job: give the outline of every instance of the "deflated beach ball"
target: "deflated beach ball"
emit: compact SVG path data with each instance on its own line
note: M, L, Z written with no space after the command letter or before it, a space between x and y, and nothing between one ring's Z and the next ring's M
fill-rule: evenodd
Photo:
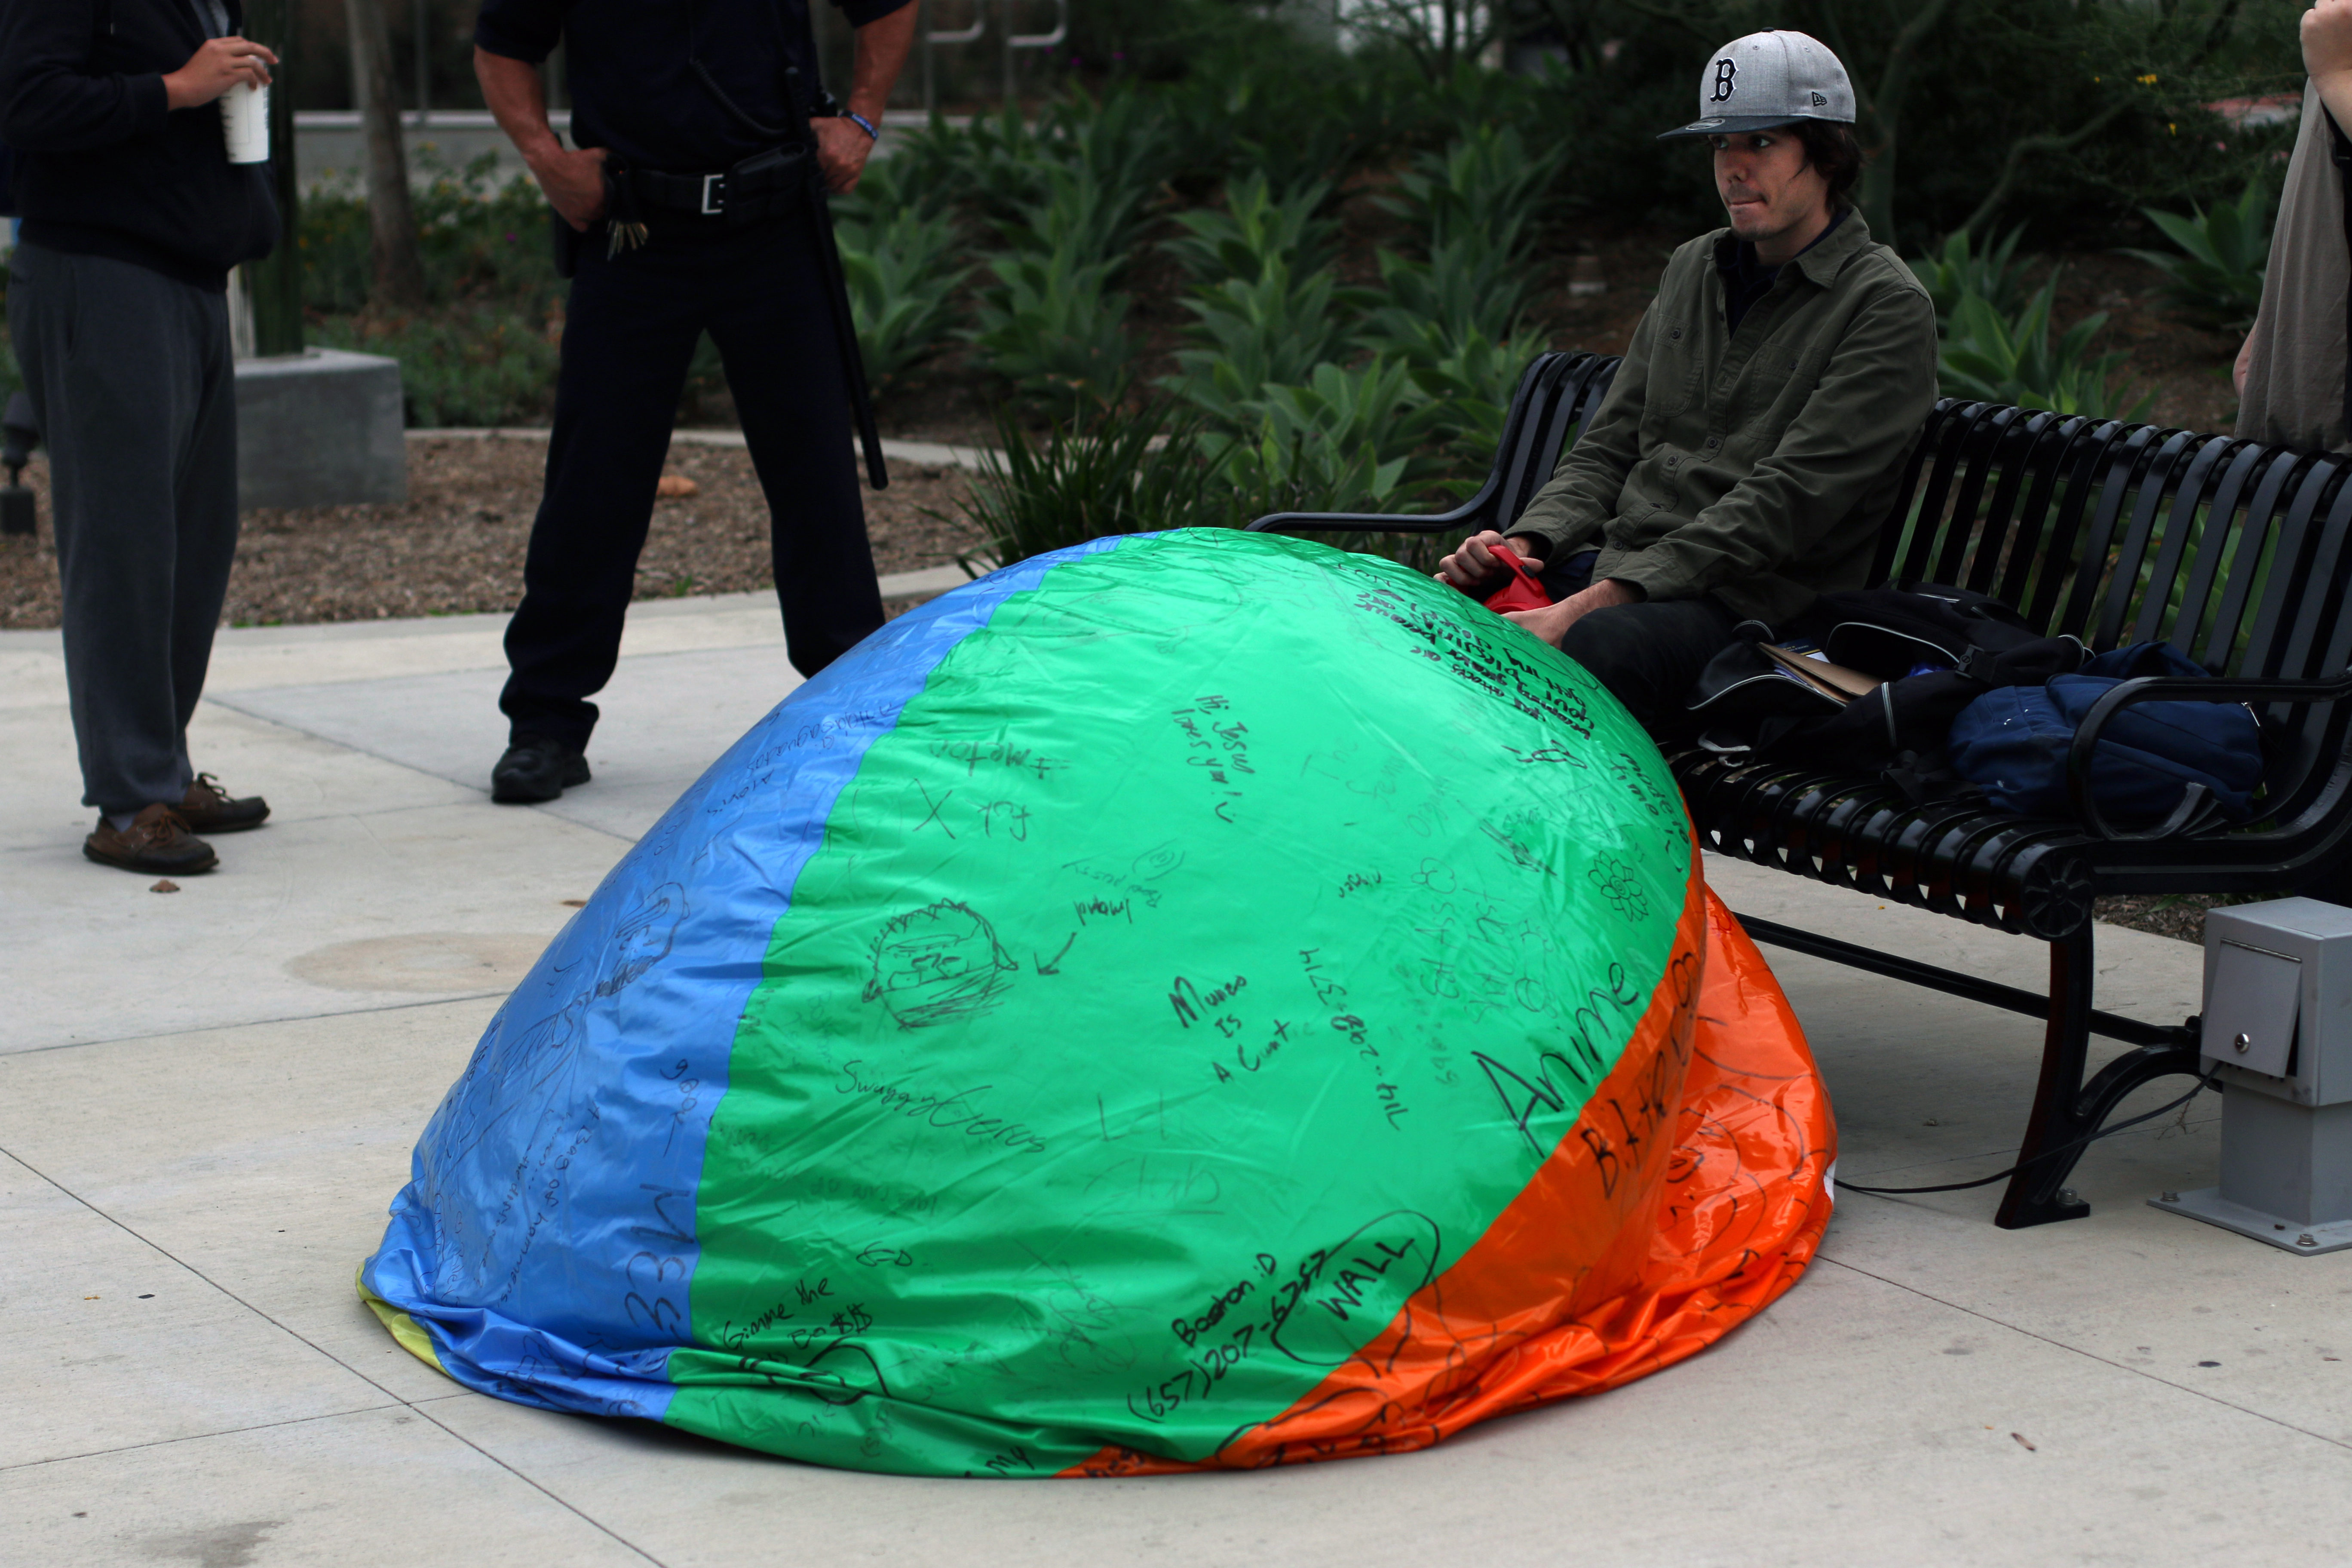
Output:
M898 618L782 703L711 768L619 864L503 1006L425 1132L361 1290L401 1343L467 1386L546 1408L646 1419L804 1461L929 1475L1047 1476L1245 1466L1413 1448L1489 1415L1636 1377L1708 1344L1795 1280L1826 1222L1832 1131L1804 1043L1759 956L1706 892L1681 799L1654 745L1580 668L1465 597L1395 563L1270 535L1192 531L1101 542L1012 566Z

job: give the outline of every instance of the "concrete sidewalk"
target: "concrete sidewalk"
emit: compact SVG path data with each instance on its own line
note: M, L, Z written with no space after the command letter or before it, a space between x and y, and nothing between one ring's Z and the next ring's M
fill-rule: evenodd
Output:
M499 747L499 617L224 632L196 732L198 763L277 808L264 831L222 840L223 868L170 895L88 863L55 634L0 633L0 1321L10 1328L0 1353L0 1559L12 1563L756 1563L861 1558L908 1563L2341 1563L2352 1477L2352 1254L2299 1258L2145 1207L2146 1196L2215 1179L2215 1102L2100 1142L2077 1172L2090 1219L2015 1234L1989 1225L1997 1188L1903 1201L1845 1195L1817 1268L1780 1305L1710 1353L1619 1392L1490 1425L1428 1454L1238 1476L1031 1486L903 1479L801 1468L656 1430L541 1413L467 1394L396 1349L352 1292L417 1134L508 986L678 789L794 683L766 595L636 605L593 757L598 781L545 809L491 806L486 774ZM2039 1056L2038 1027L2026 1020L1770 952L1822 1062L1840 1112L1843 1180L1932 1184L2000 1170L2016 1143ZM2042 983L2041 947L1736 864L1709 869L1735 910L1829 930L2031 986ZM2137 931L2102 931L2101 1005L2168 1022L2195 1009L2198 951Z

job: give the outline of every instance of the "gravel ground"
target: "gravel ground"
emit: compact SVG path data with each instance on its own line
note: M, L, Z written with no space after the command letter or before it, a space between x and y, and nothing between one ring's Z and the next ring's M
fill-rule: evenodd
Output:
M409 501L404 505L252 510L245 516L224 619L230 625L289 624L511 610L519 601L526 542L540 495L545 456L543 440L442 438L409 442ZM697 495L657 501L638 571L636 599L757 590L770 585L768 510L743 450L679 443L666 472L695 482ZM957 513L967 487L963 474L898 464L887 490L863 494L878 572L887 574L950 563L975 537ZM37 459L25 477L37 492L41 528L36 538L0 537L0 629L55 627L59 611L46 466Z
M2107 896L2095 900L2096 918L2105 921L2202 945L2205 912L2225 901L2222 897L2209 895Z

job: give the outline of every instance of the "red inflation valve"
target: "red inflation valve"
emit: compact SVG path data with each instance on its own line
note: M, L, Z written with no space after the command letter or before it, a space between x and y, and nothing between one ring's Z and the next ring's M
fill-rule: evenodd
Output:
M1490 554L1511 573L1511 580L1499 590L1483 601L1486 607L1497 613L1533 609L1549 606L1554 602L1516 553L1506 546L1490 546Z

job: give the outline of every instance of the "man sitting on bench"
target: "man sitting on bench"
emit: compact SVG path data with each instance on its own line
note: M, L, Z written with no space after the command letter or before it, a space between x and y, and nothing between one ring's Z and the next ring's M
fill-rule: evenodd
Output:
M1490 550L1499 543L1529 559L1556 603L1509 616L1581 663L1660 740L1679 738L1686 690L1742 621L1764 622L1779 637L1798 635L1819 591L1861 587L1909 448L1937 395L1937 333L1932 301L1906 265L1871 235L1847 197L1861 170L1852 85L1834 54L1804 33L1766 30L1727 45L1701 79L1701 118L1664 136L1706 138L1730 226L1685 243L1673 256L1601 405L1506 539L1491 530L1470 538L1442 562L1442 578L1483 598L1507 579Z

